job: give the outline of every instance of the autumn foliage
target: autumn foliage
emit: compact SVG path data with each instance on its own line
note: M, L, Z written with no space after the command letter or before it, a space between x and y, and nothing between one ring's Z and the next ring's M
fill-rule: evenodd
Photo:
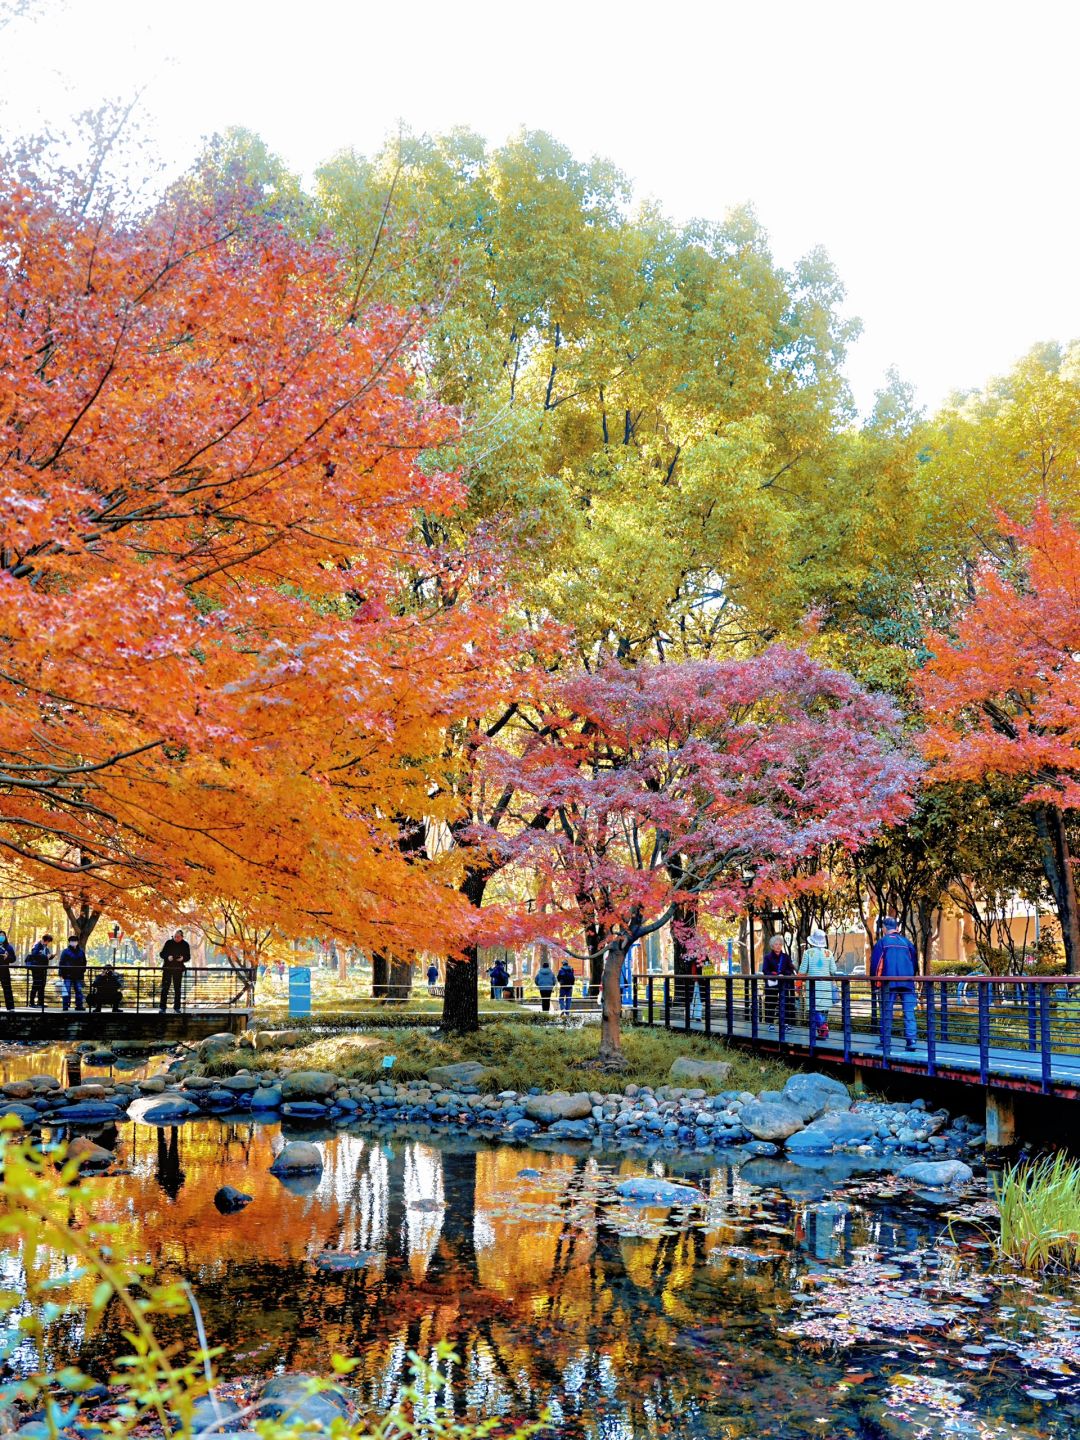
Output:
M559 686L558 708L516 754L494 753L489 762L501 782L552 816L547 827L524 826L506 849L540 875L540 897L556 938L576 949L583 935L604 954L605 1049L612 1055L618 1048L619 974L623 957L637 939L675 918L739 912L756 893L778 897L792 884L794 863L837 841L854 850L888 821L906 816L918 767L901 743L897 711L888 699L871 695L849 676L822 666L800 651L775 647L753 659L623 667L612 661L593 674L572 676Z
M459 481L418 465L418 453L450 434L451 417L414 399L406 357L423 317L361 307L334 246L296 237L252 206L244 190L182 186L148 214L120 219L62 176L48 187L31 171L8 170L0 190L0 845L33 887L63 885L126 913L224 897L297 933L317 933L332 916L335 933L359 943L412 949L453 938L453 892L399 846L401 823L439 814L426 764L441 751L446 726L481 702L486 637L498 624L478 566L414 542L417 516L445 514L461 502Z

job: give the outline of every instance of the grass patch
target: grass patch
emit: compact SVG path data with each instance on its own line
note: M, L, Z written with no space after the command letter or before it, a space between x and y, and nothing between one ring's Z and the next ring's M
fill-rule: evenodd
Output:
M1059 1154L1036 1161L1011 1167L994 1183L1000 1214L999 1249L1002 1255L1016 1261L1026 1270L1041 1271L1053 1268L1074 1269L1080 1267L1080 1162Z
M780 1089L793 1070L779 1060L733 1049L699 1036L676 1035L643 1027L624 1030L623 1044L629 1068L619 1075L607 1075L587 1067L596 1057L599 1038L597 1027L572 1028L503 1022L462 1037L445 1037L411 1029L318 1036L302 1046L256 1054L246 1050L230 1051L203 1064L203 1073L225 1075L244 1067L254 1070L323 1069L351 1079L371 1080L388 1076L381 1063L388 1053L396 1056L392 1076L395 1080L422 1079L433 1066L466 1060L478 1060L493 1071L485 1089L525 1091L536 1085L544 1090L621 1092L626 1083L655 1086L668 1083L671 1062L680 1055L731 1062L732 1072L722 1087L702 1083L702 1088L751 1090Z

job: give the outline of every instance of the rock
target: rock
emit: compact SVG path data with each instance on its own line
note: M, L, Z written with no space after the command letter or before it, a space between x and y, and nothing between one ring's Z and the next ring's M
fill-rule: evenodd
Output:
M747 1143L741 1147L743 1153L752 1158L771 1157L778 1154L778 1146L770 1141L756 1140Z
M162 1093L170 1083L168 1077L163 1075L154 1075L137 1082L138 1088L144 1095L157 1095Z
M741 1125L756 1139L775 1141L784 1140L803 1128L804 1123L801 1113L791 1105L772 1102L755 1101L744 1106L740 1116Z
M827 1111L850 1108L850 1096L846 1085L833 1077L821 1073L801 1074L790 1076L782 1092L782 1100L800 1110L806 1121L813 1120Z
M192 1408L191 1417L191 1435L198 1435L203 1432L211 1431L215 1434L226 1432L234 1432L247 1428L247 1422L241 1407L231 1400L217 1399L207 1396L196 1401Z
M321 1120L326 1117L330 1108L328 1104L318 1101L286 1101L281 1107L283 1115L294 1120L310 1121Z
M320 1382L323 1387L313 1393L311 1387L316 1377L302 1374L287 1374L273 1377L265 1384L256 1403L257 1414L260 1419L270 1418L319 1426L329 1430L335 1420L349 1416L349 1402L345 1393L339 1386Z
M71 1141L67 1151L68 1157L76 1159L80 1169L96 1170L105 1168L114 1162L115 1156L111 1151L82 1136L78 1136Z
M534 1180L541 1178L541 1172L533 1167L525 1167L517 1172L517 1178L521 1179Z
M721 1086L730 1074L733 1065L729 1062L698 1059L694 1057L680 1056L673 1061L669 1071L669 1078L674 1081L709 1081Z
M117 1058L114 1052L106 1048L96 1048L88 1053L85 1058L88 1064L103 1066L113 1065Z
M98 1124L121 1119L125 1112L120 1106L104 1101L85 1101L70 1105L64 1105L53 1112L53 1120L67 1124Z
M300 1174L312 1174L323 1171L323 1156L317 1145L307 1141L288 1141L270 1166L271 1173L277 1175Z
M705 1202L705 1195L696 1188L652 1177L635 1177L622 1182L616 1188L617 1194L628 1203L646 1206L668 1207L697 1205Z
M191 1100L178 1094L158 1096L148 1096L137 1099L129 1105L127 1113L129 1117L137 1122L149 1125L173 1125L201 1114L199 1107Z
M431 1084L447 1090L455 1090L467 1085L479 1085L492 1076L493 1072L487 1067L477 1061L463 1061L435 1067L427 1073L427 1079Z
M240 1094L253 1092L260 1087L260 1081L257 1077L249 1075L235 1075L223 1079L219 1081L220 1088Z
M315 1258L315 1265L319 1269L337 1272L359 1270L377 1262L380 1257L376 1252L366 1251L347 1252L323 1251Z
M558 1121L551 1125L546 1133L549 1137L574 1140L591 1140L594 1133L592 1125L584 1120L576 1120L569 1119Z
M826 1153L838 1147L863 1144L874 1138L876 1128L873 1120L853 1112L834 1112L824 1114L800 1131L790 1136L785 1145L790 1153Z
M898 1172L899 1178L906 1180L912 1184L933 1189L945 1188L967 1183L974 1178L972 1169L963 1162L956 1160L924 1161L907 1165Z
M75 1102L87 1100L104 1100L109 1092L104 1085L97 1083L87 1083L67 1088L66 1095L69 1100Z
M234 1049L236 1048L236 1036L229 1032L218 1032L199 1041L197 1047L198 1053L204 1057Z
M276 1109L282 1104L282 1090L276 1086L264 1086L254 1091L251 1097L251 1109Z
M16 1101L8 1101L0 1104L0 1117L13 1116L24 1126L33 1124L39 1120L39 1113L33 1106L22 1104Z
M256 1031L252 1037L252 1047L257 1051L285 1048L299 1045L311 1037L304 1030L298 1029L271 1030Z
M528 1097L525 1109L526 1117L544 1124L551 1124L561 1120L571 1120L584 1119L591 1116L592 1104L590 1096L586 1091L571 1095L559 1092Z
M0 1089L5 1097L17 1100L25 1100L33 1098L35 1091L29 1080L19 1080L5 1083Z
M322 1099L332 1094L340 1085L340 1077L329 1072L299 1070L285 1075L280 1086L282 1100L299 1100Z
M254 1199L251 1195L241 1192L229 1184L218 1189L214 1197L215 1207L223 1214L234 1213L246 1207Z

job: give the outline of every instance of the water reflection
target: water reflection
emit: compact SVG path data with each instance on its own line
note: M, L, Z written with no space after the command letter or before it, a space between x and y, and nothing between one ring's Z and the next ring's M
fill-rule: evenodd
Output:
M900 1256L912 1274L932 1271L945 1223L932 1211L870 1202L856 1191L830 1196L828 1179L804 1169L790 1191L757 1188L737 1169L722 1166L695 1178L709 1191L708 1216L690 1226L632 1214L612 1203L609 1170L642 1171L641 1162L600 1163L590 1154L539 1153L429 1137L402 1139L357 1131L286 1131L321 1141L327 1164L310 1194L291 1194L267 1169L285 1136L279 1126L244 1119L208 1121L161 1131L124 1124L115 1137L120 1173L102 1180L96 1213L125 1227L164 1273L189 1277L200 1299L211 1344L225 1347L219 1366L229 1375L257 1375L281 1368L326 1372L331 1352L361 1357L354 1381L368 1406L386 1407L404 1380L410 1350L431 1357L439 1340L452 1343L461 1362L443 1377L443 1398L459 1417L530 1417L549 1407L563 1436L597 1437L903 1437L946 1432L903 1421L888 1399L907 1370L962 1386L962 1407L1009 1429L952 1429L955 1434L1067 1436L1078 1422L1076 1405L1063 1397L1047 1413L1020 1388L1026 1380L1010 1356L981 1371L965 1371L961 1342L908 1340L841 1350L814 1340L804 1321L816 1284L858 1266L868 1252ZM69 1329L54 1343L89 1369L104 1374L116 1343L109 1317L93 1336ZM987 1331L1038 1324L1003 1292L984 1305L979 1318ZM254 1196L252 1204L237 1214L220 1215L212 1196L226 1182ZM190 1323L176 1320L172 1338L193 1342ZM526 1165L542 1172L539 1179L518 1178Z

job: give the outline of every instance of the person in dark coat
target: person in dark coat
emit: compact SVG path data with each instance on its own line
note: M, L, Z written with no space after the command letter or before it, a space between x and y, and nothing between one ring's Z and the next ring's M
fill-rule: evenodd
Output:
M782 935L774 934L771 938L762 962L761 972L764 977L764 1023L768 1025L777 1023L778 1002L782 990L784 992L785 1008L785 1018L789 1023L793 1017L793 996L795 968Z
M877 1044L883 1048L885 1036L891 1035L895 1001L899 998L902 1008L906 1051L915 1050L918 1038L916 1011L916 988L913 977L918 974L918 957L913 943L901 933L898 920L888 915L883 922L883 934L874 946L871 957L871 975L876 978L881 986L880 1006L881 1022L881 1038Z
M58 964L58 973L63 983L63 1011L69 1010L73 992L75 999L75 1010L80 1011L85 1010L84 989L84 982L87 965L85 952L79 941L77 936L71 936L66 947L60 953Z
M559 1008L561 1012L568 1013L572 1007L573 988L576 980L576 974L568 960L564 959L556 976L559 988Z
M439 979L439 973L437 965L433 962L428 968L427 973L427 979L429 994L434 997Z
M28 1004L31 1008L37 1005L44 1010L46 1002L45 991L48 967L53 957L53 937L46 933L32 948L26 960L26 964L30 977L30 990Z
M88 1002L91 1012L97 1012L108 1006L116 1013L122 1009L122 989L118 976L111 965L107 964L93 978L90 987Z
M504 989L509 985L509 975L504 962L500 959L491 967L489 974L491 985L491 998L495 1000L501 1000Z
M10 1011L14 1010L14 1004L11 980L11 966L16 963L16 953L7 936L6 932L0 930L0 984L2 988L6 1010Z
M165 942L159 956L162 962L162 975L159 1010L164 1013L168 1000L170 987L173 993L173 1009L178 1014L181 1009L182 987L184 973L191 957L189 944L184 938L182 930L177 929L170 939Z
M545 957L538 968L534 981L540 996L541 1010L546 1013L550 1012L552 993L558 982L549 960Z

